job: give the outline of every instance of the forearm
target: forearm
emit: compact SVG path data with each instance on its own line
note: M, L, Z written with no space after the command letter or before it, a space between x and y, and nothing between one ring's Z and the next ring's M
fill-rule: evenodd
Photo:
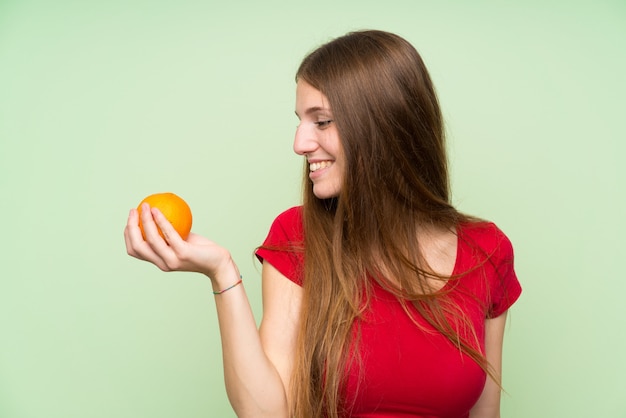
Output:
M265 353L252 311L243 287L239 285L215 297L222 343L226 389L232 406L239 417L278 417L287 416L287 404L284 385L276 368ZM130 211L124 234L127 252L130 256L153 263L163 271L185 271L202 273L210 278L214 292L231 286L239 280L239 274L228 250L201 236L192 234L184 241L163 214L156 208L150 208L144 203L141 219L145 236L139 227L139 214L135 208ZM168 242L159 234L158 227L164 234Z
M253 314L243 285L239 285L222 294L216 295L215 300L217 311L222 344L225 385L230 402L238 417L278 417L287 416L287 401L283 383L277 370L264 352ZM213 281L215 290L221 290L237 282L239 277L236 269L233 265L232 269L228 269Z

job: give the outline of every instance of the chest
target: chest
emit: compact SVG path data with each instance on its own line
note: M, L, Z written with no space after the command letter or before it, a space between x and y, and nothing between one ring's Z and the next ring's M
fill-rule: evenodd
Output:
M391 295L376 287L369 310L355 326L354 333L355 345L353 349L359 351L349 368L346 396L349 405L354 405L350 416L365 417L417 416L422 417L465 417L480 395L485 384L485 374L475 361L465 355L444 336L439 333L431 326L411 307L414 320L409 317L399 302ZM465 301L464 309L472 313L471 320L482 344L484 337L484 320L483 309L477 304L473 307L471 301Z

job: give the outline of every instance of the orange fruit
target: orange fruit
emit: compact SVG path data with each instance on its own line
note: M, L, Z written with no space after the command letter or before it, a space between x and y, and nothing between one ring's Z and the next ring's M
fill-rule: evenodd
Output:
M186 240L190 233L192 224L192 215L189 205L180 197L173 193L158 193L145 197L137 208L141 217L141 207L144 202L149 204L149 206L158 208L182 238ZM145 235L143 229L142 224L140 219L139 224L142 234L145 240ZM164 238L162 231L159 229L159 234Z

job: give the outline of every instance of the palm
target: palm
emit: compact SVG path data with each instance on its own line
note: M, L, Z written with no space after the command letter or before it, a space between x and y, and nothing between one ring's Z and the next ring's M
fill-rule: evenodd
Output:
M202 236L192 233L188 236L187 240L183 240L173 227L158 210L153 210L154 219L151 215L149 210L142 214L142 220L146 238L144 239L138 225L138 215L136 209L130 213L125 233L125 237L128 254L134 257L153 263L160 269L164 271L186 271L203 273L213 279L220 270L231 261L230 253L224 248ZM166 238L166 240L157 232L157 224Z
M194 233L191 233L185 242L185 246L188 252L184 260L188 263L188 267L193 271L204 273L212 277L222 264L230 258L228 251L205 237Z

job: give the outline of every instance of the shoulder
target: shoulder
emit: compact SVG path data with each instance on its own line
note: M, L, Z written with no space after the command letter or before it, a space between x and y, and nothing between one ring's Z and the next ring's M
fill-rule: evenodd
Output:
M283 211L276 217L274 222L289 224L294 223L302 223L302 206L295 206L290 208Z
M495 318L505 312L519 297L522 290L514 268L514 257L512 243L505 233L493 222L479 221L472 221L459 225L458 232L460 244L464 250L461 252L464 266L470 274L466 277L473 277L473 290L478 293L484 293L487 303L487 309L486 314L488 318ZM481 267L477 270L472 270L476 267Z
M302 210L302 206L294 206L280 213L274 220L270 229L270 235L277 235L292 241L301 241L303 237Z
M497 256L505 258L512 257L513 251L513 247L511 242L507 235L493 222L480 220L472 220L460 224L457 230L458 235L460 239L490 256Z
M302 206L296 206L288 209L279 214L274 220L266 238L262 245L258 247L255 253L260 262L266 261L270 264L277 270L296 284L301 285L302 281L303 252L304 238L302 220Z
M288 251L293 251L298 248L302 247L304 239L302 216L302 206L294 206L280 213L273 221L266 238L262 246L268 249Z

